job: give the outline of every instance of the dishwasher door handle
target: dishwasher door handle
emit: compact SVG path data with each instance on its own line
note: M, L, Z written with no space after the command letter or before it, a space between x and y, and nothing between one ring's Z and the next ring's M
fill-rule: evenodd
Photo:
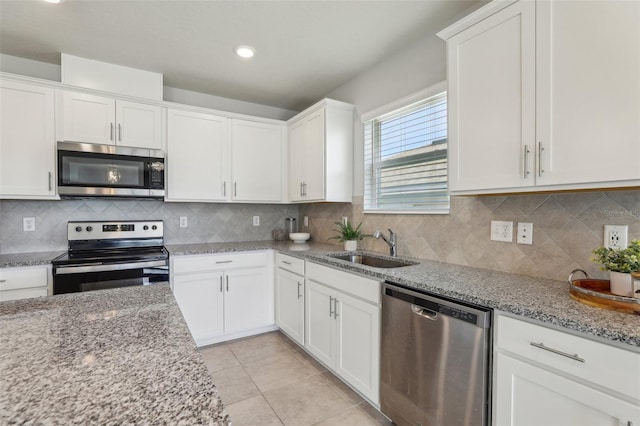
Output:
M414 304L411 304L411 311L415 314L422 317L426 318L430 320L437 320L438 316L438 313L434 311L430 310Z

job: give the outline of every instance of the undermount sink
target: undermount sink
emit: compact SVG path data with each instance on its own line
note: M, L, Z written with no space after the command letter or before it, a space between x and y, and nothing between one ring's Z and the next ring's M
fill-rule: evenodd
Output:
M394 268L415 265L418 263L409 261L389 258L372 256L364 254L329 254L328 256L333 258L367 266L382 268Z

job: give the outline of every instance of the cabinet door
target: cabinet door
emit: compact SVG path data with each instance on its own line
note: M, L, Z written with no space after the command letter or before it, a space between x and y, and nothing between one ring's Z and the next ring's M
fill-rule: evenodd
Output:
M447 43L448 55L449 155L449 187L451 191L490 189L530 186L534 184L535 100L535 3L530 1L520 1L505 8L449 39Z
M269 305L273 303L273 297L269 295L267 283L266 268L253 268L228 271L225 274L225 306L224 327L225 333L230 333L249 330L268 325L273 324L273 318L269 318Z
M35 198L46 198L55 196L55 132L54 109L55 97L53 89L6 81L0 81L0 197Z
M282 200L283 140L282 135L283 129L281 125L260 123L241 120L233 120L232 127L232 158L233 192L232 199L238 201L254 201L277 202Z
M306 156L305 151L305 121L303 120L294 124L289 128L288 157L288 169L289 173L288 192L290 201L301 201L303 198L303 190L302 186L305 178Z
M304 147L305 163L305 172L303 192L304 200L320 200L324 199L325 183L325 110L321 109L308 117L305 121L305 142Z
M494 404L494 425L579 426L590 426L639 424L640 420L640 410L634 405L559 375L500 353L498 353L495 361L496 373Z
M86 94L64 91L62 94L63 109L62 114L62 140L69 141L104 144L115 144L116 134L115 99Z
M537 109L537 138L541 146L537 183L541 185L636 180L640 178L640 1L600 1L582 2L560 1L538 1L537 6L537 44L538 48L537 69L538 100Z
M223 293L223 274L219 272L212 272L189 275L177 276L173 277L173 293L193 337L198 347L208 344L224 331Z
M304 345L304 277L285 270L281 268L277 268L276 273L276 323L284 332L301 345Z
M161 107L152 105L118 100L116 103L116 115L117 121L116 138L118 146L119 145L162 150L162 118Z
M228 119L208 114L190 112L170 109L168 113L167 194L167 201L223 201L228 200L230 191L229 184L229 155L228 150L229 142Z
M335 322L333 314L334 304L334 292L330 289L311 280L306 280L306 307L305 311L306 319L305 347L319 360L329 366L333 365Z
M376 404L379 400L380 338L380 314L379 307L342 293L337 293L336 307L337 311L337 355L335 365L336 372L356 389Z

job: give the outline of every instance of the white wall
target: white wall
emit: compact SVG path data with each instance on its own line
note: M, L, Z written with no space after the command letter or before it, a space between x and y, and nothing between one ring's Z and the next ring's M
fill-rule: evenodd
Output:
M446 59L445 42L434 35L427 35L379 63L368 71L329 93L326 97L351 103L355 105L354 129L354 159L353 192L354 196L363 196L363 128L360 119L360 115L391 102L404 97L446 79Z
M163 98L167 101L237 113L273 119L286 120L298 113L290 110L259 104L237 100L165 86L163 90ZM60 82L61 78L61 66L4 54L0 54L0 71Z

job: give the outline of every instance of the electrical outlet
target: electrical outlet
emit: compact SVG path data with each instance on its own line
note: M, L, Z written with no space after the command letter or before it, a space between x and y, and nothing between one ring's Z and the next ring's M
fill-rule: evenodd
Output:
M35 218L33 217L24 217L23 220L23 231L28 232L35 231Z
M308 228L309 224L308 216L304 216L303 220L303 224L306 228L307 226Z
M513 240L513 221L491 221L491 241L512 242Z
M344 216L342 218L342 223L343 225L347 225L348 219L348 217Z
M186 216L180 216L180 228L187 228L188 226L188 220Z
M517 230L517 244L523 244L532 245L533 229L533 223L518 223Z
M253 226L259 226L260 224L260 216L253 216Z
M628 226L624 225L605 225L604 230L604 245L606 248L621 249L627 248L627 244Z

